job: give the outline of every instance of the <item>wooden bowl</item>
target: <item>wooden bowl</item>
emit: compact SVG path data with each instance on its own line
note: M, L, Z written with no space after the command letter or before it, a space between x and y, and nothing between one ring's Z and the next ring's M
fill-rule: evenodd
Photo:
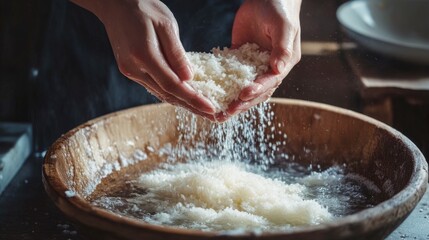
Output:
M275 113L275 124L282 122L282 130L288 134L287 152L294 155L298 161L329 166L336 164L346 163L348 169L373 181L384 193L376 206L322 225L294 228L289 231L275 233L222 235L218 232L206 232L151 225L135 219L121 216L91 205L88 198L95 189L113 189L116 183L142 172L155 168L162 160L154 155L152 152L167 142L176 143L177 134L174 107L166 104L148 105L113 113L90 121L70 131L57 140L47 153L43 167L43 180L46 191L60 210L77 224L80 232L93 239L263 239L382 239L394 230L409 214L424 194L428 181L427 164L422 154L414 144L402 134L382 123L358 113L322 104L295 100L273 99L270 103ZM140 149L149 156L146 160L140 162L138 156ZM110 181L101 181L109 176Z

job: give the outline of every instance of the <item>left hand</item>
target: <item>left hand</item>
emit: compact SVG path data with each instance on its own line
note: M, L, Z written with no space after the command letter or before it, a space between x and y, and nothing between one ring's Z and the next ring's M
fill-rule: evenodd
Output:
M260 76L249 86L242 90L237 100L230 104L226 112L217 116L217 121L224 121L233 115L247 110L252 107L268 99L295 65L300 61L301 55L300 25L299 16L301 0L246 0L239 9L235 17L232 33L232 48L237 48L243 44L248 43L256 43L264 50L271 51L270 60L269 64L271 69L266 73Z

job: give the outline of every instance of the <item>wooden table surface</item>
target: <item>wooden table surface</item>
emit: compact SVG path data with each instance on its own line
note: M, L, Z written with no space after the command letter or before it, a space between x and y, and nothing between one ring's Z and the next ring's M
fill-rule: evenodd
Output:
M388 123L402 132L417 144L429 159L429 93L428 85L429 67L412 65L394 60L369 52L355 44L343 34L335 16L336 7L344 1L337 1L303 0L301 15L302 33L302 48L303 56L301 61L293 70L273 96L280 97L289 97L326 103L358 111ZM83 239L70 223L55 207L44 191L41 180L41 171L42 159L29 158L23 167L6 190L0 197L0 239L62 239ZM391 235L388 239L429 239L429 193L402 226Z

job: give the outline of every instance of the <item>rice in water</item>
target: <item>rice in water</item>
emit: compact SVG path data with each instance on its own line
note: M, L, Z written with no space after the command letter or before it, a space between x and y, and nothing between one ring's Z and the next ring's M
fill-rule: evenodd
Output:
M304 185L298 184L287 184L282 181L265 177L246 170L245 164L225 161L213 161L211 162L193 162L166 166L162 169L141 176L137 181L136 186L146 189L147 193L135 199L146 203L145 210L156 214L146 216L144 220L156 224L163 224L208 230L259 229L263 230L272 229L284 229L293 226L298 226L316 224L330 220L332 216L327 210L314 200L303 200Z
M274 114L267 103L262 103L247 112L234 117L225 123L219 124L202 119L182 109L177 109L178 128L179 136L177 145L159 149L157 153L167 160L159 169L143 174L137 179L127 183L129 192L125 194L99 197L93 201L95 205L154 224L211 231L280 231L296 226L304 226L325 223L337 217L360 209L349 208L349 195L358 201L359 206L369 200L362 195L361 199L355 191L360 189L358 183L351 183L340 169L329 169L319 174L301 166L294 170L297 165L292 162L284 169L273 170L272 164L276 160L287 162L289 157L283 150L287 135L278 129L283 123L274 124ZM237 98L242 88L250 84L256 76L268 70L268 53L259 51L256 44L247 44L236 50L224 49L214 49L213 54L199 53L187 53L193 65L195 77L189 83L199 92L209 98L218 111L224 111L230 102Z

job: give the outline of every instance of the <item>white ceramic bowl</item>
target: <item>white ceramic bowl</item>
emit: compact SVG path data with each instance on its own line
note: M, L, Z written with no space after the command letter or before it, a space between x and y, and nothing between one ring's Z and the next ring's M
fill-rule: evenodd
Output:
M371 50L400 59L413 62L425 64L429 64L429 0L357 0L344 3L337 11L337 17L347 34L361 44Z

